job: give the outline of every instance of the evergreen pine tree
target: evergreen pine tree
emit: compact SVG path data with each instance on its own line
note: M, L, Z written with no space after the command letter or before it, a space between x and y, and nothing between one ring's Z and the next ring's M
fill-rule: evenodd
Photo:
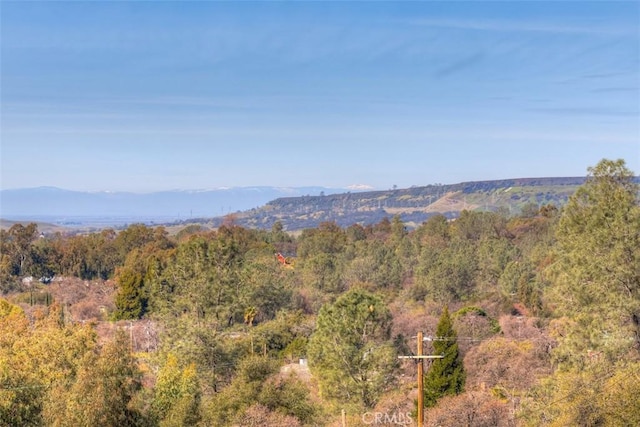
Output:
M455 395L459 394L463 391L465 379L465 375L462 362L459 353L457 341L457 335L453 327L452 321L446 305L437 325L436 336L433 342L434 354L443 355L443 359L435 359L429 369L425 376L424 387L424 402L426 407L433 407L442 396L449 395Z
M142 274L127 268L123 268L117 275L118 290L114 298L116 309L113 314L114 320L138 319L142 317L146 310L147 300L143 291L144 284Z
M309 366L318 380L322 394L343 404L352 404L367 408L373 408L381 394L393 379L397 362L397 358L391 337L392 315L380 296L358 289L353 289L344 294L333 303L324 305L318 315L315 333L311 336L308 348Z
M548 291L548 298L552 298L558 314L572 320L553 354L562 369L573 367L581 369L589 362L588 352L592 351L599 352L610 362L622 360L631 348L640 349L640 196L640 188L633 178L634 174L626 166L623 160L609 160L605 159L589 170L586 183L576 191L562 211L556 234L557 242L556 261L550 268L554 285Z

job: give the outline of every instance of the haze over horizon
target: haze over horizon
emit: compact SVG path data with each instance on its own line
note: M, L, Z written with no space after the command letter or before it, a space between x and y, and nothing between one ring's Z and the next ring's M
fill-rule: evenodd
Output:
M294 3L268 2L1 2L0 145L0 189L49 186L78 191L115 191L144 192L254 186L296 187L315 186L341 188L362 184L377 189L514 178L582 176L602 158L623 158L634 173L640 174L640 8L639 2L438 2Z

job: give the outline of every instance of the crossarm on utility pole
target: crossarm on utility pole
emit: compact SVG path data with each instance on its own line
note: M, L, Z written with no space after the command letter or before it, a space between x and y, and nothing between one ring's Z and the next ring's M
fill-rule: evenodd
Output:
M415 356L398 356L399 359L437 359L442 358L445 356L439 355L417 355Z

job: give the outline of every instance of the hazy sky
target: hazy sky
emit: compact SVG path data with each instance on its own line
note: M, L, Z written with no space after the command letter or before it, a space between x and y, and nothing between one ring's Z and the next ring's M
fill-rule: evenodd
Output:
M1 0L1 188L55 186L68 189L145 191L263 185L344 187L362 183L379 189L502 178L583 175L602 158L624 158L633 171L640 174L640 2L586 1L440 2L157 2L135 1L17 2Z

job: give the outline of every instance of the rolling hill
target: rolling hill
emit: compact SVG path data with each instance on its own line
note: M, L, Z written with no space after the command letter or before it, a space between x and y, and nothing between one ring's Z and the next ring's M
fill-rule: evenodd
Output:
M541 206L547 204L562 206L579 186L585 181L585 177L569 177L567 178L529 178L470 182L448 185L432 185L390 190L335 194L319 196L287 197L276 199L261 207L235 214L232 219L237 224L252 228L270 228L276 221L280 221L286 230L292 231L313 227L324 221L334 221L341 226L348 226L357 223L364 225L377 223L384 218L398 215L409 228L416 227L434 214L442 214L450 218L456 218L462 210L480 210L493 211L504 210L511 213L519 213L527 205ZM214 227L219 226L224 218L196 220Z

